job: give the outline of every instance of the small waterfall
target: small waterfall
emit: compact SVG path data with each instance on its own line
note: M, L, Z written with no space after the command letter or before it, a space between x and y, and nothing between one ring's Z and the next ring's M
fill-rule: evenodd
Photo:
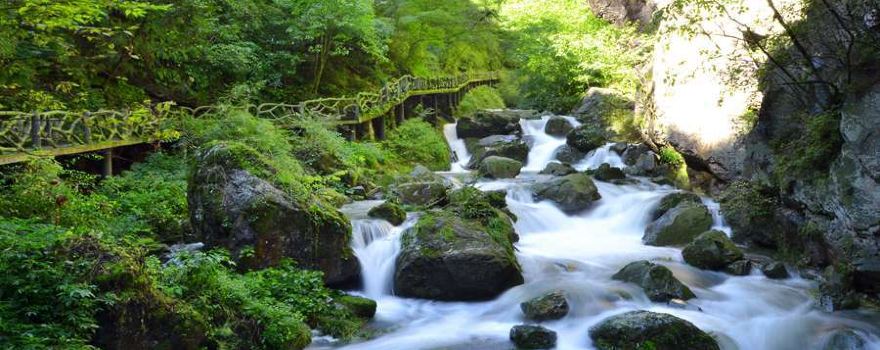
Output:
M597 168L604 163L607 163L613 167L621 168L625 168L626 166L621 157L615 152L611 150L613 143L609 143L601 147L588 153L585 158L573 166L579 171L583 171Z
M545 132L545 126L552 116L545 116L539 119L522 119L520 122L524 137L531 138L532 143L529 154L528 163L522 170L535 172L543 170L546 165L554 159L558 149L566 144L566 137L557 137L549 135ZM574 127L581 125L578 121L571 117L565 117L565 119Z
M396 227L384 220L372 219L364 219L352 220L353 234L352 247L360 262L363 281L364 293L367 297L375 299L385 296L391 295L393 284L393 277L396 258L400 251L400 237L403 232L414 225L417 219L415 215L410 215L404 223Z
M713 218L713 222L712 229L717 230L724 232L730 237L732 233L732 229L728 226L726 224L720 210L720 204L709 198L702 197L702 202L709 210Z
M458 123L454 123L450 124L446 124L443 129L445 137L453 154L453 161L450 172L453 173L459 173L468 172L467 165L471 158L471 155L468 151L464 140L458 138L456 127Z

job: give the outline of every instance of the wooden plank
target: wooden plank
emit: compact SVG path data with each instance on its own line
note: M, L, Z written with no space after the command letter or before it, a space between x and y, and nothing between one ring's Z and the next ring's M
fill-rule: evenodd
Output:
M78 145L74 146L50 149L43 149L32 152L20 152L0 155L0 165L4 165L17 163L25 161L34 156L60 156L92 152L127 146L145 143L152 141L138 138L133 139L103 142L94 144L84 145Z

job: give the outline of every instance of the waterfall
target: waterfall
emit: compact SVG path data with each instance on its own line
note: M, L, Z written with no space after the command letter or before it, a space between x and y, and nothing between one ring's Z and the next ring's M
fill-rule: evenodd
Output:
M545 127L551 116L544 116L539 119L521 119L520 124L523 131L524 138L528 139L531 144L528 160L528 162L522 170L536 172L541 171L548 163L554 159L556 154L559 149L566 144L565 136L559 137L548 135L545 131ZM574 128L581 124L572 117L564 117Z
M457 127L457 123L452 123L450 124L446 124L443 129L445 137L449 145L453 155L453 161L450 172L455 173L461 173L468 172L467 167L466 167L471 158L471 156L467 149L464 140L458 138L456 127Z
M403 232L416 223L416 215L409 215L404 223L396 227L384 220L374 219L364 219L352 220L353 234L352 247L361 264L361 273L363 281L364 293L367 297L376 299L392 294L394 265L400 250L400 237Z
M578 163L572 166L579 171L583 171L597 168L604 163L608 163L610 166L620 168L625 168L626 166L621 157L615 152L611 150L614 144L613 143L609 143L601 147L588 153L586 157Z

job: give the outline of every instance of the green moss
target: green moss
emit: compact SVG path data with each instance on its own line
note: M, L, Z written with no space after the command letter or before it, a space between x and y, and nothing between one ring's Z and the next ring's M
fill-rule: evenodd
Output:
M839 111L834 110L814 115L806 115L800 116L800 122L793 125L802 125L802 128L796 128L770 141L776 161L773 171L774 178L779 188L786 188L788 182L798 180L819 181L827 177L831 163L836 159L843 141L839 128L841 115Z

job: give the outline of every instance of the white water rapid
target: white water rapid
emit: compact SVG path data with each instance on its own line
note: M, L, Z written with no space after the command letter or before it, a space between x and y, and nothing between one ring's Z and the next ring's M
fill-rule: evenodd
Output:
M456 128L457 124L452 123L444 125L444 135L449 145L453 155L453 161L451 165L450 173L464 173L468 171L466 167L471 158L471 156L468 151L464 140L458 138Z
M552 290L563 290L570 305L570 313L564 319L541 323L558 333L557 349L594 349L587 330L609 316L640 309L672 314L690 321L703 330L712 333L724 350L822 350L834 331L849 328L867 340L866 349L880 349L878 316L864 311L824 313L814 303L809 291L816 283L799 277L772 281L754 270L751 275L739 277L697 269L683 263L680 249L645 246L641 241L651 211L665 194L675 191L672 187L656 185L645 181L630 185L595 182L603 198L579 215L567 215L548 202L534 202L529 185L548 177L534 174L551 161L564 140L542 133L546 119L522 121L524 135L533 139L526 172L513 180L490 181L480 178L475 185L482 189L508 189L507 204L518 219L515 226L521 240L516 244L517 258L523 269L525 284L510 289L494 300L485 302L443 302L395 297L392 291L394 262L399 251L399 235L416 221L412 214L404 225L393 227L385 221L366 219L362 213L379 202L362 202L347 207L345 211L352 218L355 231L354 247L363 267L364 289L358 292L377 301L378 309L373 326L380 331L375 338L350 344L314 343L312 349L402 350L429 349L483 350L514 348L508 339L510 327L524 323L519 303ZM665 265L698 296L689 302L694 308L683 309L649 301L640 287L612 280L610 276L628 263L637 260L649 260ZM607 146L590 154L577 165L578 169L594 168L603 162L622 167L621 159ZM705 199L714 215L715 227L729 232L713 201ZM463 149L464 142L454 137L454 127L447 126L446 133L454 150Z

